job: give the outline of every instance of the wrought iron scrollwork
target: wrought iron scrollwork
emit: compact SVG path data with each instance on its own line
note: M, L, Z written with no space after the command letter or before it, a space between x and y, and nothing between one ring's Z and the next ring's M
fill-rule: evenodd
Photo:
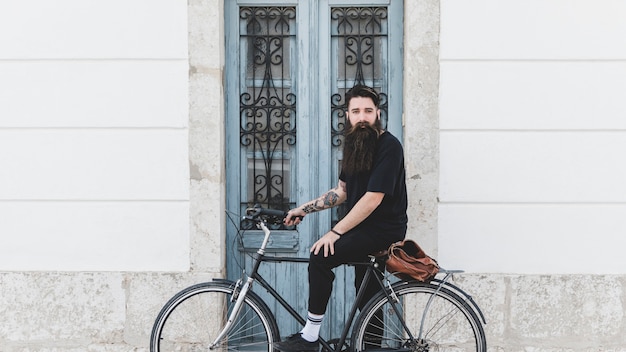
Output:
M296 95L291 91L289 59L290 48L294 35L290 26L294 25L296 13L294 7L241 7L240 18L246 31L241 36L247 49L246 76L246 91L240 95L240 143L245 148L248 178L248 199L242 206L257 204L276 209L287 209L291 206L289 198L290 155L296 143Z

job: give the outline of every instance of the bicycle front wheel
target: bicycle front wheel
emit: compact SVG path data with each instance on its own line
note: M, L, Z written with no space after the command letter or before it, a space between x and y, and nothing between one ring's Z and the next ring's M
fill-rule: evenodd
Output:
M161 310L153 326L150 343L150 352L193 352L200 351L207 352L212 344L224 327L236 300L233 296L235 283L215 281L195 285L183 290L170 299ZM238 315L227 335L222 338L212 350L221 351L271 352L273 348L273 343L279 340L278 328L274 318L267 306L257 295L249 291Z
M439 287L433 284L417 282L399 282L392 287L397 298L396 302L390 302L385 295L381 293L369 302L360 315L353 330L352 341L355 351L373 350L386 351L396 350L429 352L436 351L469 351L486 352L486 340L483 327L477 315L469 304L458 295L445 287Z

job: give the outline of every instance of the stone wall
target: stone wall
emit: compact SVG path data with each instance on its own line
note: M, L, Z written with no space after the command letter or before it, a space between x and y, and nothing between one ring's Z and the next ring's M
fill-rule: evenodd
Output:
M47 351L101 351L105 352L146 351L153 322L163 304L177 291L194 283L210 280L213 274L125 273L0 273L0 314L3 318L0 327L0 352ZM462 274L455 277L453 283L471 294L485 315L488 346L490 351L569 351L574 352L607 351L626 351L626 327L624 313L626 301L626 278L622 276L566 275L500 275Z
M573 275L487 275L470 274L458 276L456 283L472 295L482 309L487 321L486 329L489 351L626 351L626 327L624 317L626 298L624 290L626 280L623 276Z

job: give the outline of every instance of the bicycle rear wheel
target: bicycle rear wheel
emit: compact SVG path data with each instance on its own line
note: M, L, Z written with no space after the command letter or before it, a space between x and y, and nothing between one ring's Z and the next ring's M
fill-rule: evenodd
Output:
M223 328L234 305L237 298L233 298L234 283L216 281L195 285L185 289L171 298L161 310L154 324L151 335L150 346L150 352L168 352L172 351L183 352L209 351L209 347ZM279 340L278 328L272 314L265 303L253 292L248 292L238 317L229 333L221 339L220 344L213 350L220 351L271 352L273 348L273 343Z
M369 302L360 315L353 330L352 341L355 351L391 351L395 350L428 352L437 351L469 351L486 352L486 340L483 327L477 315L470 305L458 295L445 287L439 287L430 283L412 282L400 282L393 285L393 289L398 300L395 304L410 333L408 334L391 304L383 293L379 294ZM423 312L429 307L422 324Z

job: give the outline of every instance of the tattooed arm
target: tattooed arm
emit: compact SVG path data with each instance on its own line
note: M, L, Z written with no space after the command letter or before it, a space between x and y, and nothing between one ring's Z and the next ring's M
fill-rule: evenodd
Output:
M328 191L316 199L300 206L300 207L305 214L315 212L334 207L342 203L346 200L345 183L340 180L338 186Z
M338 186L328 191L319 197L311 201L305 203L294 209L290 210L285 220L285 225L293 225L299 223L299 219L294 219L295 216L303 217L308 214L337 206L344 202L347 196L344 182L340 180Z
M340 234L343 234L356 226L369 216L378 206L382 201L385 193L375 192L367 192L346 216L329 231L312 245L310 251L316 255L322 250L325 257L334 254L334 242L340 238ZM307 214L334 207L344 202L347 197L345 182L340 180L338 186L325 193L316 199L309 202L305 203L297 208L290 210L285 220L285 225L297 225L301 220L297 216L303 217Z

